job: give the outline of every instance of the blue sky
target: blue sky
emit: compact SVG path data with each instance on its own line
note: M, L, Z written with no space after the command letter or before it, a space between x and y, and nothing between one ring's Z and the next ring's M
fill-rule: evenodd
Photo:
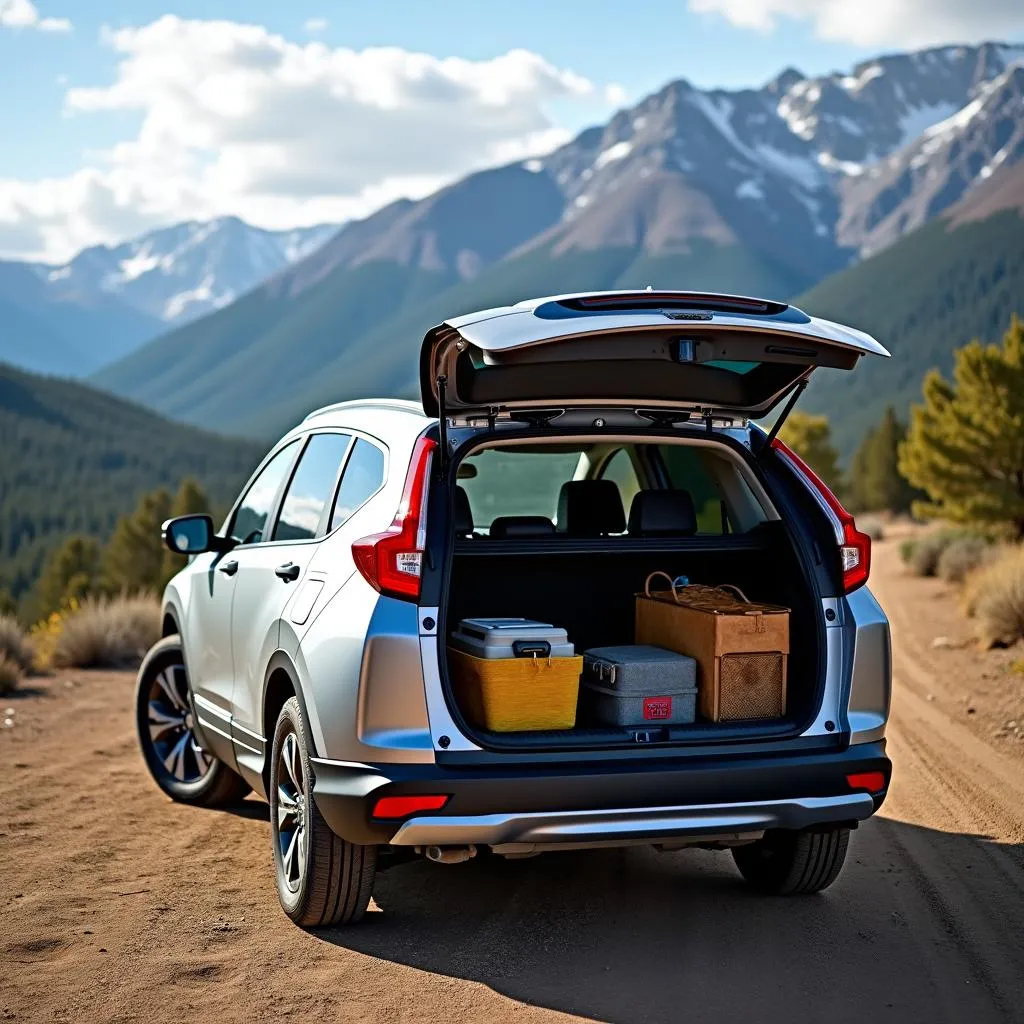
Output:
M371 3L262 0L0 0L0 255L62 257L84 243L113 240L162 221L234 211L269 225L358 215L401 193L419 194L475 166L543 149L680 76L704 87L759 85L789 64L811 75L844 68L878 53L926 44L996 38L1024 41L1024 5L1017 0L645 0L598 3L591 0L519 0L515 3L405 0ZM388 58L349 61L337 52L392 47ZM340 91L366 94L336 111L327 101ZM314 150L309 135L335 134L327 150ZM195 83L195 95L180 103L173 94ZM450 113L443 108L446 90L458 95ZM188 69L182 83L165 63ZM224 51L243 53L238 65L224 59ZM290 109L282 98L288 91L302 105ZM257 78L275 61L277 70L264 82ZM511 50L530 55L501 62ZM417 53L430 56L425 72ZM259 26L258 40L244 26ZM326 181L336 167L339 183Z

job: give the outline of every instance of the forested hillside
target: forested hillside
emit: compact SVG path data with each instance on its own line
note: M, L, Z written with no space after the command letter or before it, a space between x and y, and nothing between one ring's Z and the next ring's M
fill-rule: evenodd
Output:
M953 350L974 338L993 343L1002 337L1014 312L1024 314L1024 217L1019 209L1003 209L983 219L941 219L925 226L887 250L828 279L794 301L809 313L850 324L875 335L892 353L892 360L864 359L852 375L827 370L817 373L800 408L829 414L835 442L842 455L849 456L865 432L880 420L887 406L893 406L904 419L911 404L920 401L923 376L933 366L948 374L953 366Z
M264 450L257 444L226 438L169 421L142 407L78 383L24 373L0 363L0 588L20 597L36 577L46 552L71 532L106 539L120 516L132 510L141 494L161 485L173 490L184 477L193 476L203 484L214 502L225 504L233 498Z

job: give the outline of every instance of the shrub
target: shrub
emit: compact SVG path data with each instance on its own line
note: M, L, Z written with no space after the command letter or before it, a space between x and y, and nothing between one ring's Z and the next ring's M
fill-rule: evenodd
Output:
M985 539L982 535L972 531L959 529L946 529L941 531L925 533L915 541L904 560L915 575L928 577L935 576L938 571L939 560L946 549L954 543L966 539L979 539L984 543Z
M16 667L22 676L32 670L34 662L33 646L29 638L17 619L10 615L0 615L0 661L5 661Z
M156 599L148 595L124 596L110 598L91 598L65 613L60 614L52 658L54 666L86 668L92 667L119 668L138 666L147 650L160 638L160 608Z
M945 581L953 583L962 583L970 572L974 571L990 557L995 549L982 537L965 536L952 541L942 551L938 559L936 569L937 575Z
M918 544L918 540L913 538L908 538L901 542L899 548L900 558L904 564L909 565L914 555Z
M870 537L872 541L883 541L885 532L881 521L877 518L867 517L862 521L858 520L857 525L859 529Z
M984 645L1010 644L1024 636L1024 548L1015 547L1004 550L999 557L982 566L969 576L964 595L968 612L978 619L980 637Z
M14 661L0 654L0 695L6 696L16 689L24 673L20 665Z

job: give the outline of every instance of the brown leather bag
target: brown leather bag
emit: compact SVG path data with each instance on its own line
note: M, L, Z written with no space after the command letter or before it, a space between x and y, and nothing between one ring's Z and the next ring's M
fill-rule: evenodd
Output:
M668 573L656 572L647 577L644 592L636 595L635 643L660 646L692 657L698 662L698 704L701 715L712 722L781 717L785 714L790 609L781 606L750 602L738 587L693 585L677 587ZM668 581L668 589L651 591L651 582L660 576Z

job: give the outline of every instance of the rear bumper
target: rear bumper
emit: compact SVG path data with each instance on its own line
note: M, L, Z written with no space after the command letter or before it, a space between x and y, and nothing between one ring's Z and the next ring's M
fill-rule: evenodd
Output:
M882 805L892 769L882 741L829 751L782 756L704 760L699 763L611 761L573 765L561 761L502 768L489 765L451 767L437 764L373 765L313 759L314 800L329 826L340 836L355 843L402 846L479 844L495 846L649 842L677 838L741 835L773 828L796 829L864 820ZM375 820L370 813L379 797L414 794L445 794L450 797L442 810L399 821ZM846 779L847 774L882 771L886 784L877 794L852 791Z

